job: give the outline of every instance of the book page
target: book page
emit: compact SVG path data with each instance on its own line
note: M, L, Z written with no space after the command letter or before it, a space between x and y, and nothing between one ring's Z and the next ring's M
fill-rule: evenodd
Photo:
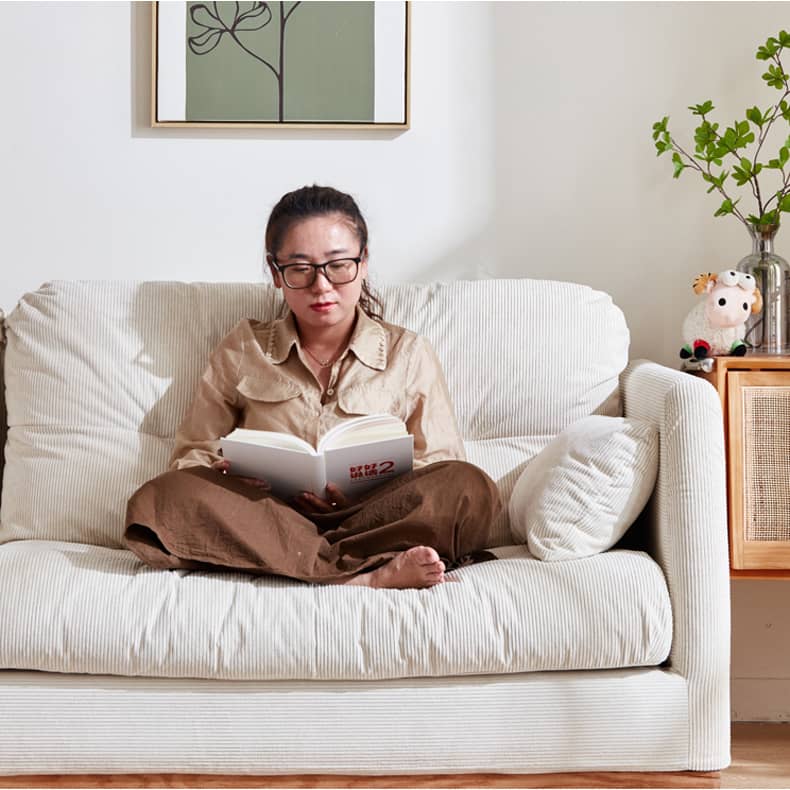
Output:
M281 447L300 451L315 455L316 451L310 444L300 437L286 433L252 429L236 428L225 439L257 445Z
M410 471L413 465L413 436L407 435L391 439L325 450L326 481L335 483L346 495L355 498L386 481Z
M322 437L318 444L318 452L375 441L382 441L400 436L408 436L405 423L399 418L389 414L374 414L351 419L343 422L333 428Z
M258 478L266 481L271 485L272 491L279 498L287 500L303 491L311 491L320 496L325 496L326 479L324 473L324 457L297 450L239 442L226 437L220 443L224 457L231 462L231 474Z

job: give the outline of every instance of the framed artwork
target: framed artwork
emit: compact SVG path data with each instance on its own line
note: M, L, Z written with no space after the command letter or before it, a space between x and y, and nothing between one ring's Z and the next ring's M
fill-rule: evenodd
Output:
M410 10L408 1L384 0L380 2L307 0L300 2L157 2L153 3L152 80L152 127L376 128L403 129L409 128Z

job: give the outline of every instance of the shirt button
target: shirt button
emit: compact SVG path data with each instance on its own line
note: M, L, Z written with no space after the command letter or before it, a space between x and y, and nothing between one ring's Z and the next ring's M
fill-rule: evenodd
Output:
M326 391L329 396L330 394L330 396L334 394L334 389L332 388L328 388Z

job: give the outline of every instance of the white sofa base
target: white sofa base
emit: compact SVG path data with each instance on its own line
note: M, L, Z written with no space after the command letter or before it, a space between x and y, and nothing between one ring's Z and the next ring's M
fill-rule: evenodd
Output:
M388 775L430 773L539 773L589 771L663 771L688 769L689 722L686 679L668 669L646 668L597 671L557 672L366 682L251 682L75 675L21 671L0 672L0 774L128 773L301 774ZM728 761L722 754L700 770L717 770Z

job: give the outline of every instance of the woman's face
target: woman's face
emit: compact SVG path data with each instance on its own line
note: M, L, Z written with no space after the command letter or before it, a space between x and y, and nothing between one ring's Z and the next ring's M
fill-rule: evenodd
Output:
M269 262L275 286L283 289L285 299L296 319L300 329L319 329L353 324L356 306L360 297L363 279L367 276L367 249L360 250L360 244L352 222L341 213L313 217L294 223L286 234L277 254L276 261L279 267L307 262L318 264L346 258L362 257L356 277L352 282L339 285L331 284L322 271L318 271L314 283L306 288L296 289L286 287L282 276L272 264L273 260L269 255Z

